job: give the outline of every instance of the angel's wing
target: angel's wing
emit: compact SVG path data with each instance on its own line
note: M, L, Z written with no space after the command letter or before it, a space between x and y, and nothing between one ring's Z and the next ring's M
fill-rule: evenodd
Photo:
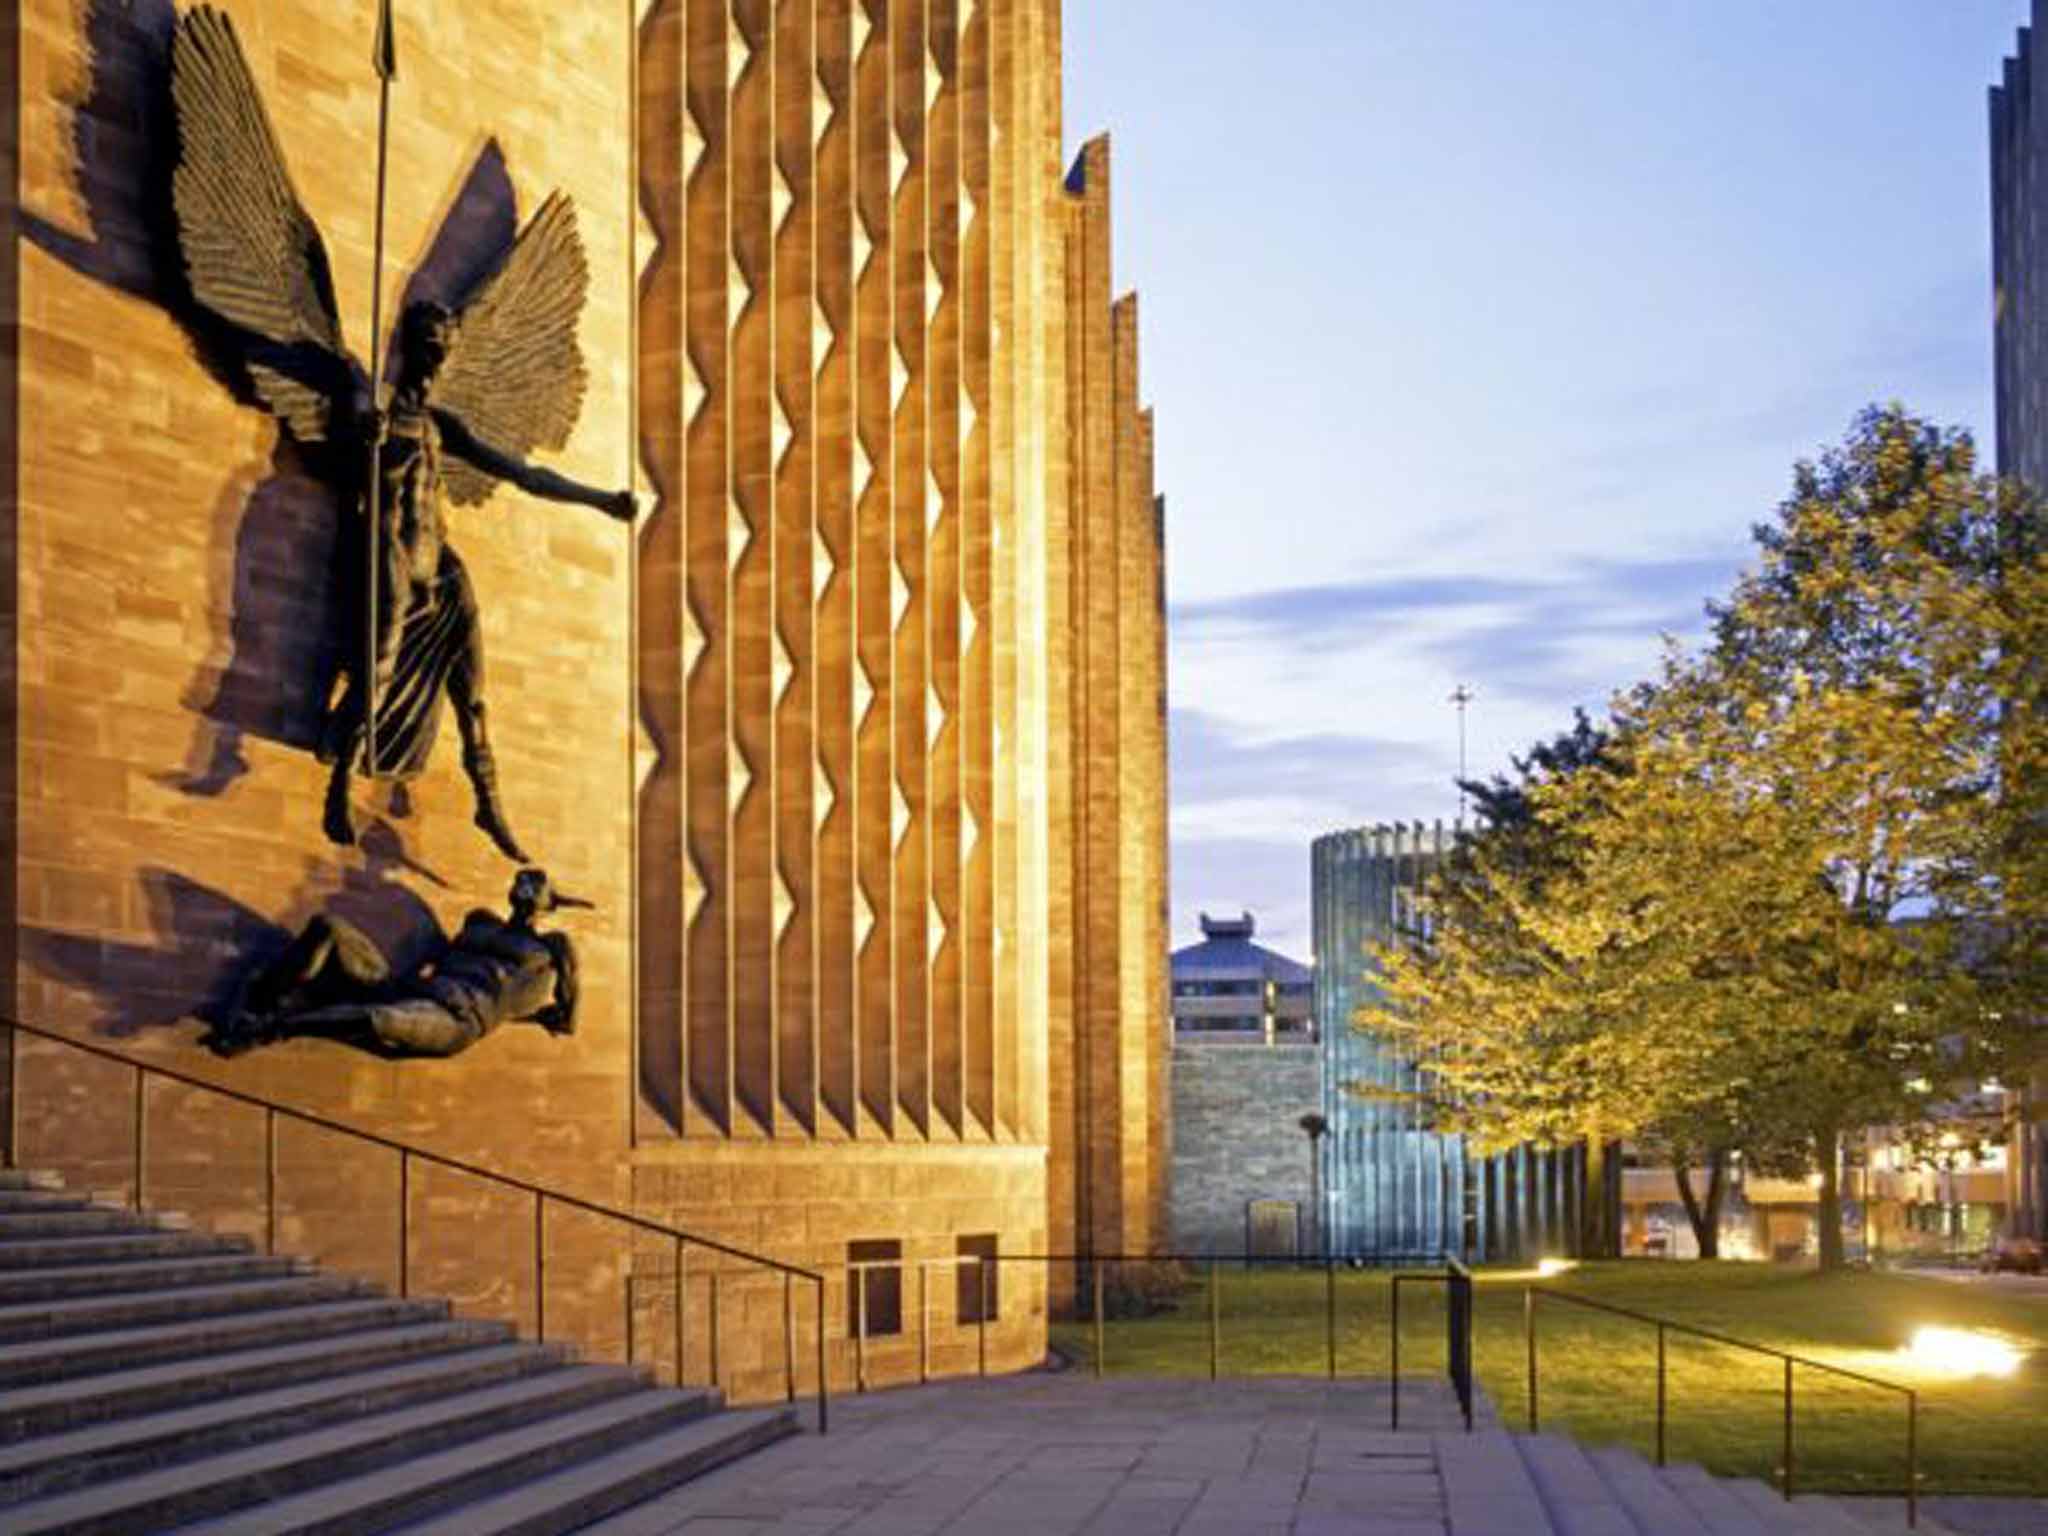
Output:
M558 192L544 203L494 270L463 306L456 341L435 383L435 407L451 412L482 442L515 459L526 459L537 448L565 448L581 410L588 376L578 341L578 328L590 281L572 202ZM443 462L444 487L449 498L460 505L480 505L495 489L494 479L450 454Z
M172 190L181 250L194 299L227 328L259 398L302 443L326 442L360 372L345 350L328 256L320 233L295 191L276 137L229 16L209 5L197 5L177 25L172 52L172 86L180 143Z

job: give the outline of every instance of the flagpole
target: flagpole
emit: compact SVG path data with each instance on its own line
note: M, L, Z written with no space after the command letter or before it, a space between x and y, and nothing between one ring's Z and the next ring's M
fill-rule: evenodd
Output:
M382 289L384 265L391 86L398 72L391 0L379 0L379 14L373 61L380 83L375 229L373 250L369 389L373 414L382 418ZM365 587L366 595L363 692L364 771L373 781L378 774L377 727L380 624L378 615L382 527L382 442L373 432L369 450Z

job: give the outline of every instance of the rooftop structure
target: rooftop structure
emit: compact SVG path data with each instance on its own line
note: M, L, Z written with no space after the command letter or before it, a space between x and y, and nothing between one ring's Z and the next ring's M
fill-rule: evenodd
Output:
M1257 923L1249 912L1234 918L1214 918L1204 912L1199 919L1204 941L1175 951L1171 957L1173 1034L1179 1044L1246 1044L1309 1043L1317 1039L1313 1007L1314 969L1253 941Z

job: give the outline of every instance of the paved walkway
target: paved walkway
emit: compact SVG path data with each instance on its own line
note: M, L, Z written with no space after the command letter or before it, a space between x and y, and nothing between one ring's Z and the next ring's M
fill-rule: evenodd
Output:
M829 1436L805 1435L776 1445L601 1529L609 1536L1027 1536L1444 1536L1445 1499L1427 1432L1463 1425L1447 1387L1414 1379L1402 1385L1403 1434L1389 1434L1385 1384L1288 1380L1104 1381L1073 1372L943 1384L837 1400Z
M2048 1536L2048 1500L1959 1496L1935 1496L1921 1500L1922 1512L1962 1536ZM1871 1502L1902 1513L1902 1500L1869 1501L1851 1500L1856 1504Z
M791 1438L597 1527L592 1536L1444 1536L1450 1523L1433 1433L1463 1428L1447 1386L1419 1378L1403 1382L1403 1433L1388 1433L1386 1384L1265 1378L1225 1381L1095 1380L1079 1371L939 1384L834 1400L831 1435ZM1960 1536L2048 1536L2048 1500L1937 1498L1923 1500L1923 1511ZM1460 1522L1489 1531L1520 1531L1520 1521L1490 1509L1484 1457L1458 1461ZM1904 1528L1900 1500L1843 1500L1872 1511L1874 1529ZM1476 1444L1458 1435L1444 1449Z

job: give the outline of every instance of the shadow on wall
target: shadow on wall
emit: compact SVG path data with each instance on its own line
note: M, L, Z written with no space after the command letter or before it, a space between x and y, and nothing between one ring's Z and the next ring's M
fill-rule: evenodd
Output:
M405 870L445 888L439 876L410 859L394 828L381 821L365 829L361 867L344 867L338 889L311 881L286 904L294 926L284 927L224 894L170 870L147 868L141 874L142 895L157 944L132 944L37 928L22 931L23 957L45 975L92 994L100 1011L94 1029L107 1036L127 1038L199 1022L218 1027L244 979L281 954L298 922L322 909L346 918L373 939L398 971L408 971L446 946L447 936L430 906L396 876Z
M270 457L229 470L213 516L211 568L229 600L208 607L227 616L210 655L199 663L181 701L198 719L185 764L158 777L194 796L221 797L250 769L243 745L249 736L310 752L331 694L344 623L334 604L333 565L339 545L334 470L280 432ZM85 89L70 100L72 172L89 233L82 235L25 209L21 220L27 240L77 273L131 297L158 304L184 328L197 361L240 402L253 405L253 395L214 323L194 306L177 247L170 189L178 151L170 92L170 49L176 13L170 0L79 0L76 10ZM392 318L420 298L453 306L484 277L517 235L516 199L502 149L487 139L446 204ZM357 296L366 319L368 294Z
M655 502L640 530L638 645L640 666L638 721L654 760L638 791L638 918L645 933L683 935L691 922L687 899L676 876L686 855L687 783L684 751L686 694L680 658L685 648L677 576L687 561L682 496L685 442L660 424L676 420L681 410L680 358L659 347L639 359L643 412L637 459ZM653 239L638 286L639 322L645 336L681 338L685 331L684 148L682 53L673 43L686 21L677 0L658 0L646 9L637 40L641 66L638 122L639 208ZM668 1131L683 1129L687 984L683 971L684 943L644 945L636 1001L640 1103Z

